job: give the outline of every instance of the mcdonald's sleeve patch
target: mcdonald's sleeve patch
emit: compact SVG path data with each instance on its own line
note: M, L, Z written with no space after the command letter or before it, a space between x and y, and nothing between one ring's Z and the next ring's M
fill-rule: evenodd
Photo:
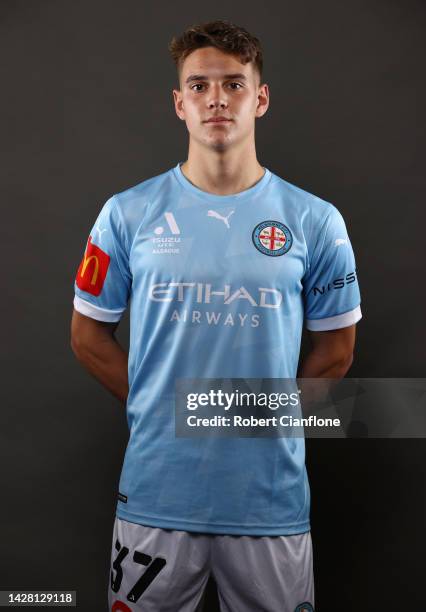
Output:
M97 297L101 293L106 277L110 261L110 256L99 247L91 242L93 237L89 236L85 252L82 260L79 266L76 277L76 283L79 288Z

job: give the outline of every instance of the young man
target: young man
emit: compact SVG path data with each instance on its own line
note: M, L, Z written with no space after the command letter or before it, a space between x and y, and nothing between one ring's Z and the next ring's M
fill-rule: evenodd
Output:
M174 405L175 382L182 378L296 378L303 321L310 332L313 348L300 368L300 377L343 377L352 363L356 322L361 318L353 253L342 217L334 206L281 179L258 163L255 146L255 122L269 107L269 87L262 82L262 54L259 41L241 27L221 21L192 27L169 46L178 69L180 88L173 91L176 113L189 129L189 149L187 161L108 199L92 228L76 278L71 347L82 364L126 405L130 434L120 481L113 540L109 601L111 611L190 612L198 608L210 571L216 580L222 611L311 612L314 604L312 554L309 520L309 488L306 474L303 438L179 438L175 436ZM119 346L113 334L130 298L130 355Z

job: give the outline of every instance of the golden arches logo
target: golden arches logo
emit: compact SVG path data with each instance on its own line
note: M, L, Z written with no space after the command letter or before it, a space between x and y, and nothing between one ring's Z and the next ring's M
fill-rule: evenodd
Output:
M96 296L100 295L107 273L109 267L110 259L109 255L99 247L91 242L91 236L89 236L88 242L76 276L76 282L78 287L82 290Z
M91 285L95 285L96 283L99 271L99 260L97 256L96 255L92 255L88 257L87 256L85 252L83 262L81 268L80 276L83 277L85 273L87 268L92 260L95 260L95 264L94 268L90 282Z

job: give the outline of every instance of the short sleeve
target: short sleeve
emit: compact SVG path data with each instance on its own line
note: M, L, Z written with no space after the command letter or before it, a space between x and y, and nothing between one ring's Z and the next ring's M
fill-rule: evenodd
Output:
M308 269L303 280L305 309L305 324L308 329L314 331L323 331L337 329L349 326L358 322L361 318L360 295L354 254L343 218L337 209L333 207L319 232L313 232L317 235L310 255Z
M132 277L129 267L128 247L125 229L118 209L116 196L112 196L104 205L90 232L81 262L78 268L74 285L74 308L82 314L100 321L111 322L119 321L127 306L131 289Z

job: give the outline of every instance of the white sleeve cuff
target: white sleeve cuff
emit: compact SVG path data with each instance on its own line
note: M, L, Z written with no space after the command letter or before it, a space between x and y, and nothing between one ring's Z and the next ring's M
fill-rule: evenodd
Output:
M362 316L360 306L357 306L355 309L339 315L327 318L306 320L305 323L308 330L315 331L324 331L338 329L350 326L358 322Z
M111 310L102 308L94 305L84 300L75 294L73 303L75 310L79 312L84 315L97 320L105 322L116 322L120 320L123 313L125 309L121 309Z

